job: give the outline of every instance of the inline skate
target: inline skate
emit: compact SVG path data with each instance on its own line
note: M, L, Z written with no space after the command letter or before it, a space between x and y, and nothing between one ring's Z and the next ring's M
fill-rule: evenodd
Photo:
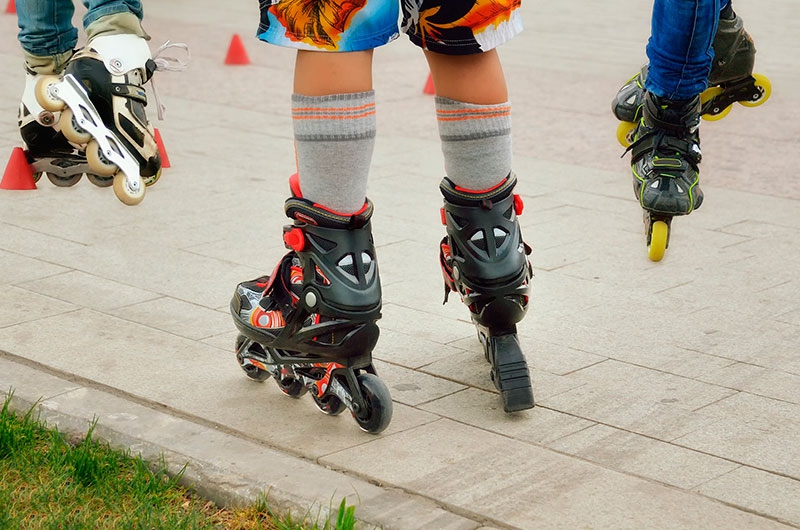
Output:
M488 190L478 191L461 189L446 177L439 186L443 195L442 222L446 227L446 235L440 244L440 261L445 284L445 304L451 291L457 292L469 310L487 361L491 364L491 379L501 395L505 412L512 412L532 408L534 403L528 367L517 336L516 324L525 316L529 300L530 283L533 273L528 257L531 248L523 241L517 215L522 213L523 205L520 197L512 193L517 180L513 173L496 186Z
M290 249L270 275L239 284L230 304L232 316L240 334L236 342L236 355L239 365L250 379L261 382L273 377L282 392L296 398L309 391L316 406L326 415L337 415L348 408L361 429L369 433L380 433L390 424L393 407L388 388L376 375L371 353L378 339L379 329L376 323L381 315L381 290L371 231L372 204L368 199L360 212L348 215L333 212L302 198L297 185L293 184L294 196L285 202L285 211L294 223L284 228L284 243Z
M29 154L35 173L46 172L51 181L60 186L74 185L85 172L90 181L99 186L113 186L115 194L126 205L137 205L144 197L145 187L157 182L161 172L161 161L153 128L146 116L147 95L142 85L150 80L157 67L143 38L129 33L96 37L83 49L76 52L69 61L62 75L34 76L33 92L35 104L24 96L20 116L20 128L31 122L28 116L34 116L37 126L50 125L54 130L54 138L60 141L52 147L56 154L61 155L56 149L66 149L65 142L73 147L69 157L54 159L40 149L31 150L31 142L26 138Z
M768 78L760 74L753 74L756 50L753 40L744 28L742 18L733 14L733 19L721 18L713 43L714 59L708 81L708 87L701 95L701 114L705 120L714 121L724 118L731 110L734 102L747 107L754 107L762 104L770 97L772 88ZM647 64L618 91L612 103L612 112L621 121L617 130L617 140L626 148L633 142L633 131L641 118L648 68Z
M703 193L699 185L699 166L701 158L699 131L701 107L700 95L688 101L671 101L646 91L643 103L642 119L634 131L633 143L628 149L632 154L631 162L634 192L644 211L644 220L649 258L653 261L661 261L668 246L672 217L682 215L687 215L702 205Z

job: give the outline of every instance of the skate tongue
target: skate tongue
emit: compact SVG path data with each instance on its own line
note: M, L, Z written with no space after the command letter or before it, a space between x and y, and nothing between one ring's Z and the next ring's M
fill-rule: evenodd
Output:
M188 67L188 61L191 59L188 45L181 43L173 43L166 41L156 52L152 59L156 66L156 71L185 71ZM163 120L166 112L166 108L160 101L156 87L155 81L155 77L151 77L150 81L154 97L156 104L158 119ZM181 48L187 53L186 62L171 56L161 56L169 48Z

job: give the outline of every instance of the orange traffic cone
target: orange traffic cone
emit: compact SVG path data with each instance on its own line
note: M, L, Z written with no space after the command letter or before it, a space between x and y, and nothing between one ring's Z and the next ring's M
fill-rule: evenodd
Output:
M13 190L29 190L36 189L36 185L33 177L33 173L27 159L25 153L21 147L17 147L13 149L2 178L0 182L0 189Z
M251 63L247 53L240 36L238 34L234 34L231 40L225 61L225 64L232 65L246 65Z
M164 146L162 138L159 131L156 127L154 130L155 141L156 141L161 160L161 165L162 169L170 168L171 167L168 155Z
M15 14L16 12L15 0L9 0L5 11L8 14Z
M435 89L433 81L432 76L430 73L425 84L423 91L424 94L431 95L435 95Z

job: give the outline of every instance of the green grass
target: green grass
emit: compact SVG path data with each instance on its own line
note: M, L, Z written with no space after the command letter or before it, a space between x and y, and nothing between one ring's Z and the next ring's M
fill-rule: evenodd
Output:
M70 439L34 416L32 408L21 416L10 409L10 393L0 409L0 530L13 529L73 530L84 529L162 529L166 530L203 529L336 530L353 530L355 523L355 508L347 505L344 498L332 517L323 521L311 517L311 509L297 520L290 514L277 514L270 508L266 496L262 495L252 506L234 510L222 509L199 497L180 485L181 474L169 475L164 461L151 465L126 451L113 450L108 444L93 440L95 424L91 425L85 436Z

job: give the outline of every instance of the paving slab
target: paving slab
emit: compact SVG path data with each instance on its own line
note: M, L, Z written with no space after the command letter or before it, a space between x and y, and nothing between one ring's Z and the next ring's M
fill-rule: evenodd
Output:
M20 412L35 406L42 419L76 434L97 420L95 435L154 460L164 455L174 471L186 465L185 483L222 505L244 505L266 490L276 508L303 513L311 507L324 513L346 496L364 529L617 529L800 528L800 394L800 250L795 239L800 210L797 144L800 140L800 11L792 0L735 3L758 47L757 70L772 79L773 97L759 108L736 107L722 122L703 122L703 209L674 221L670 248L660 264L647 260L641 216L609 106L615 92L645 61L650 2L522 2L525 31L500 50L513 104L516 189L527 205L519 221L533 252L532 305L518 332L531 369L538 406L525 412L505 414L466 310L454 296L444 305L437 251L441 238L439 182L444 173L432 98L422 92L429 71L421 54L403 37L376 52L374 74L379 126L368 193L376 207L374 230L384 298L381 339L374 352L375 365L394 398L394 419L384 434L363 434L349 415L322 417L308 398L288 399L272 382L256 383L243 376L232 353L237 331L227 311L235 284L270 271L282 254L283 203L294 166L289 99L295 53L256 42L257 4L248 1L144 0L152 49L167 41L188 43L192 55L187 71L155 74L159 98L167 107L166 121L155 121L172 164L138 207L124 207L111 192L82 181L70 188L56 188L44 177L33 191L0 190L0 389ZM15 16L0 16L0 156L20 145L16 117L24 80ZM251 63L236 67L223 64L234 34L241 35Z

